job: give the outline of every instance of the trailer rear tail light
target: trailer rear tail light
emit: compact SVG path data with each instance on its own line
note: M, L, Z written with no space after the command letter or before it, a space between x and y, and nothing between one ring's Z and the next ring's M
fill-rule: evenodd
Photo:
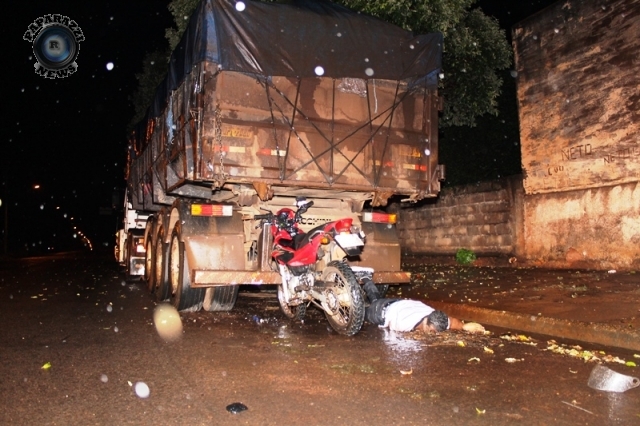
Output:
M384 223L395 224L397 220L397 214L390 214L370 212L364 212L362 216L362 221L365 222L380 223Z
M144 244L144 238L142 237L134 237L133 242L133 248L136 256L137 255L144 255L146 252L146 248Z
M233 216L233 206L229 205L198 204L191 204L191 216Z

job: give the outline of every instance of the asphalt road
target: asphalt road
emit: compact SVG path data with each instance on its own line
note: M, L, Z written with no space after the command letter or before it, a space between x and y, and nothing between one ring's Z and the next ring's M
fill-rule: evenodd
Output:
M620 394L595 390L586 385L595 364L547 350L547 341L531 336L519 343L501 338L507 330L489 329L491 334L477 336L454 331L428 336L417 334L397 336L367 324L355 337L347 338L333 332L320 312L311 308L304 324L291 323L280 313L274 293L252 288L242 290L235 309L227 313L182 313L183 332L181 340L167 344L156 332L153 322L155 304L141 283L126 282L110 257L75 254L48 257L0 260L0 425L237 425L372 425L409 424L432 425L575 425L640 425L640 387ZM614 363L606 365L618 372L638 376L637 369ZM144 381L151 393L146 399L137 396L133 385ZM231 403L242 403L248 409L235 415L226 409ZM633 359L633 353L610 353L615 357Z

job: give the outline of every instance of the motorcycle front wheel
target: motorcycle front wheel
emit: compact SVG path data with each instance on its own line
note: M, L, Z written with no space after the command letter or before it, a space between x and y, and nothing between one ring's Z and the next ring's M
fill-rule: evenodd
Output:
M339 261L331 261L322 272L322 280L325 284L325 300L322 304L327 319L331 327L337 332L342 335L351 336L359 332L363 324L365 315L365 305L360 286L353 272L347 263Z

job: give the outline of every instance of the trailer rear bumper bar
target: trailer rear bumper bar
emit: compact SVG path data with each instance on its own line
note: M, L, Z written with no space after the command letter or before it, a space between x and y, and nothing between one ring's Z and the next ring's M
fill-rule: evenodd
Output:
M274 285L282 282L279 272L267 271L225 270L196 270L192 272L192 282L191 287L196 288L212 287L217 286L240 285L246 284L251 285ZM411 275L409 272L397 271L375 271L373 277L373 281L378 284L390 284L409 283Z

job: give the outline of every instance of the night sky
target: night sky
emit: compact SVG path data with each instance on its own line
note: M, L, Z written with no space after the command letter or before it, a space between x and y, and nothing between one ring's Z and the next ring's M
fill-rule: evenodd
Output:
M164 32L173 22L166 1L151 0L92 2L81 1L55 2L39 0L16 2L12 12L5 15L2 37L8 49L3 68L2 107L2 150L0 156L0 192L2 220L8 203L9 252L15 254L33 254L47 251L48 247L58 250L79 247L80 231L90 239L94 248L111 250L119 217L110 213L114 189L123 188L127 126L134 112L129 99L136 87L135 74L141 71L143 54L165 45ZM86 38L80 44L77 72L67 78L51 80L43 78L34 72L35 59L31 43L22 39L23 35L33 20L47 14L62 14L76 21ZM488 14L496 17L509 34L511 25L552 3L552 0L535 0L524 2L509 0L483 0L476 3ZM113 70L107 70L107 63L113 63Z

